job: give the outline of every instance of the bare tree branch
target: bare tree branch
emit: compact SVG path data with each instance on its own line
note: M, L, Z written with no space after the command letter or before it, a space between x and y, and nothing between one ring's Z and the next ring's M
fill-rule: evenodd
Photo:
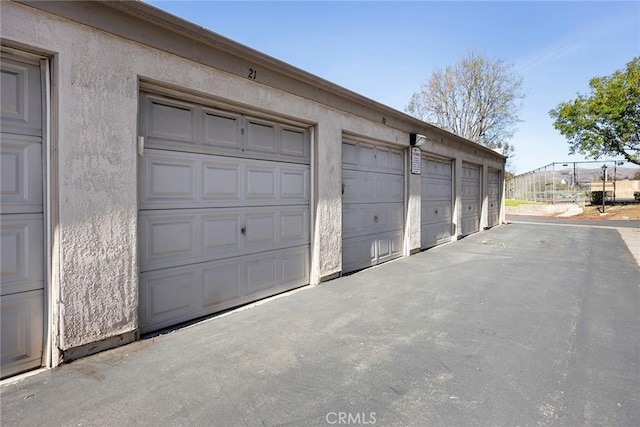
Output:
M429 79L411 99L406 111L416 117L478 143L493 148L500 148L506 156L513 153L513 147L508 141L514 134L524 96L522 89L522 78L514 73L512 67L499 60L490 60L476 52L470 51L456 63L433 73Z

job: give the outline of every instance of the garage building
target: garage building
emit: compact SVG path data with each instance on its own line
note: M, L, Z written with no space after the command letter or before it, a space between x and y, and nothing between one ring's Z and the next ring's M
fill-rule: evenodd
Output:
M2 189L0 204L2 263L2 378L40 367L48 367L133 341L144 335L302 286L320 282L457 239L503 222L503 198L504 156L140 2L53 2L5 1L1 3L2 104L1 129ZM424 143L419 148L410 146L417 134Z

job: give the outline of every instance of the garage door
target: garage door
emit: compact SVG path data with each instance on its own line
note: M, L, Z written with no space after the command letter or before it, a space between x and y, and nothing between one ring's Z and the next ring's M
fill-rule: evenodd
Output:
M426 249L451 240L452 232L452 218L453 170L451 161L427 157L422 157L421 172L421 248Z
M463 163L462 168L462 191L461 200L462 204L461 209L461 236L465 236L479 231L481 208L481 170L480 166Z
M1 103L2 107L0 144L1 158L1 196L0 200L1 258L1 373L4 377L42 366L44 293L44 249L43 168L42 94L40 69L38 65L9 60L3 57L1 63Z
M492 227L499 224L500 200L500 171L491 169L489 169L488 172L488 221L488 227Z
M401 256L403 244L404 212L404 158L402 150L361 142L344 141L342 153L342 219L343 225L342 272L346 273L381 263Z
M159 329L250 302L307 284L309 275L310 209L309 131L304 127L258 118L143 93L141 97L140 129L145 139L139 170L140 327L142 333Z

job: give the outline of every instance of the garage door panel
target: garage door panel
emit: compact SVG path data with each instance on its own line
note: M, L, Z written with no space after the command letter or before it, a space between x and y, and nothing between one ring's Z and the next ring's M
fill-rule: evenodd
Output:
M261 166L248 166L246 173L246 198L250 200L255 200L266 199L273 200L276 196L276 172L275 167Z
M151 149L145 151L145 157L141 163L140 192L140 210L161 209L265 205L289 205L309 203L309 166L268 161L237 159L228 157L188 153L172 153Z
M421 208L421 223L426 225L430 224L443 222L451 224L452 218L452 210L451 201L439 201L427 201L422 203Z
M307 206L299 207L274 207L174 210L160 211L142 211L139 215L140 227L140 271L176 266L187 263L195 263L237 256L247 252L261 252L299 246L307 246L309 242L309 215Z
M240 200L241 196L241 189L243 185L241 163L237 161L222 161L218 162L208 161L204 161L202 167L203 171L202 184L202 199L214 201L218 200L231 202Z
M376 147L375 152L375 164L377 169L388 170L391 168L391 157L390 150L378 147Z
M479 219L476 217L463 217L461 220L461 233L463 236L479 231Z
M279 196L280 200L291 200L299 202L302 201L307 202L309 199L309 170L307 167L299 168L301 167L295 168L283 167L280 171L280 192Z
M402 174L404 173L404 156L402 150L391 150L391 172Z
M191 143L195 143L196 139L195 131L196 119L195 107L189 104L155 97L148 97L147 102L148 122L147 135L154 138L163 139Z
M403 176L388 174L383 174L361 171L343 170L343 203L367 203L373 200L381 203L396 202L402 202L404 195L404 185Z
M240 143L241 129L240 116L225 112L211 109L204 109L204 137L205 143L214 146L226 147L236 149L241 149Z
M175 269L162 270L140 275L140 307L141 325L166 325L186 320L196 311L197 300L195 291L201 271L183 267ZM149 330L144 327L140 328L145 332Z
M302 286L308 283L309 267L308 247L294 248L232 258L146 272L140 275L141 332L145 333L211 314L262 298Z
M41 75L39 66L23 63L2 58L1 83L2 92L1 101L1 123L2 133L10 134L42 136L42 108Z
M377 264L377 237L368 235L359 237L343 239L342 250L343 254L342 265L343 272L346 273Z
M276 274L277 270L276 261L270 254L263 254L261 257L252 259L247 262L247 293L250 294L274 287L278 281Z
M277 151L276 146L276 130L274 125L266 122L260 122L252 120L248 120L248 147L250 150L276 154Z
M342 150L342 158L343 170L353 170L373 172L404 175L404 161L403 150L378 146L362 143L344 142Z
M402 176L394 175L378 175L376 178L376 191L375 196L376 200L393 201L400 201L403 199L404 189L404 179Z
M0 302L1 322L2 326L1 343L2 378L41 366L43 343L43 310L44 290L36 290L3 296Z
M202 213L203 232L201 234L204 239L203 246L205 254L209 255L229 253L243 249L243 243L240 238L241 236L241 224L244 223L240 212L229 212L225 211L218 213ZM199 247L201 245L193 245Z
M478 166L472 165L463 165L463 180L478 181L480 178L480 169Z
M342 163L344 168L351 167L355 168L358 163L358 157L357 145L353 143L344 142L342 145Z
M402 230L397 231L392 233L388 233L378 238L378 261L383 262L391 259L396 258L402 255Z
M375 149L373 146L366 144L358 144L358 166L364 169L373 169L376 165L375 153Z
M246 214L246 243L247 247L256 249L265 247L273 243L276 239L276 212L266 212L252 212Z
M168 204L175 203L194 202L197 198L197 190L195 185L196 171L196 163L194 159L179 159L166 156L156 156L150 155L144 159L142 184L146 187L143 188L145 197L144 201Z
M282 145L281 152L283 155L303 158L307 158L309 155L309 146L307 143L306 132L302 130L283 128L282 131L282 139L281 137Z
M305 208L290 208L279 211L280 218L279 222L280 226L280 241L292 245L308 244L309 240L310 231L309 224L309 211Z
M43 198L42 165L42 147L40 138L5 134L2 138L2 146L0 150L1 174L0 213L19 213L42 212L43 208L42 202Z
M343 239L343 272L347 273L353 271L375 265L402 256L403 248L403 234L402 230L388 232L371 235L367 235Z
M5 295L44 288L44 255L43 214L29 214L25 215L13 214L11 215L3 215L0 225L0 235L1 259L0 268L1 276L0 285L1 295Z
M196 241L196 235L200 234L197 225L198 220L197 216L188 214L176 215L175 213L171 215L146 216L142 218L141 225L144 229L142 236L147 244L144 251L144 261L151 259L163 259L172 258L176 260L192 257L197 254Z
M442 222L432 223L428 225L423 225L421 228L421 246L424 248L432 247L442 243L450 242L452 237L452 228L451 223L447 221L448 222Z
M343 207L343 237L347 238L365 235L370 235L387 232L393 230L401 230L403 227L404 208L402 204L351 204Z
M141 113L140 118L140 130L148 148L157 148L196 153L217 154L256 159L294 162L307 164L310 157L310 147L308 130L304 126L300 127L289 123L281 123L264 118L250 117L243 114L151 94L141 93L140 98Z
M424 173L430 177L436 179L441 178L439 179L449 180L452 176L452 167L450 161L442 161L434 159L427 159L423 158Z
M342 196L343 203L356 203L362 200L367 201L372 199L375 193L374 188L374 181L367 176L366 173L355 171L349 171L345 170L343 173L342 184L343 187Z
M288 287L296 287L307 282L307 278L309 273L309 263L308 248L297 248L297 250L292 250L282 253L281 258L281 281L283 286Z
M242 285L244 282L242 268L242 264L233 260L230 262L222 263L218 265L203 269L203 280L201 301L204 310L209 310L225 303L229 303L237 300L246 293L246 288Z
M446 201L451 202L452 198L452 182L451 177L447 178L434 177L428 176L422 178L422 183L421 192L423 200L436 201Z

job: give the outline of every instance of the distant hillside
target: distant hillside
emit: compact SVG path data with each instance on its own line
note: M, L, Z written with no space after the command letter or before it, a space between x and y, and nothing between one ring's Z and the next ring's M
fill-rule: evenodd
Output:
M575 171L578 182L590 182L600 180L602 179L602 168L596 168L591 169L583 168L576 168ZM636 174L640 174L640 168L624 167L617 167L615 170L615 180L623 180L640 179ZM556 171L556 174L559 174L562 178L566 177L570 178L574 171L574 168L564 168ZM609 167L607 171L607 179L612 181L614 172L613 167Z

